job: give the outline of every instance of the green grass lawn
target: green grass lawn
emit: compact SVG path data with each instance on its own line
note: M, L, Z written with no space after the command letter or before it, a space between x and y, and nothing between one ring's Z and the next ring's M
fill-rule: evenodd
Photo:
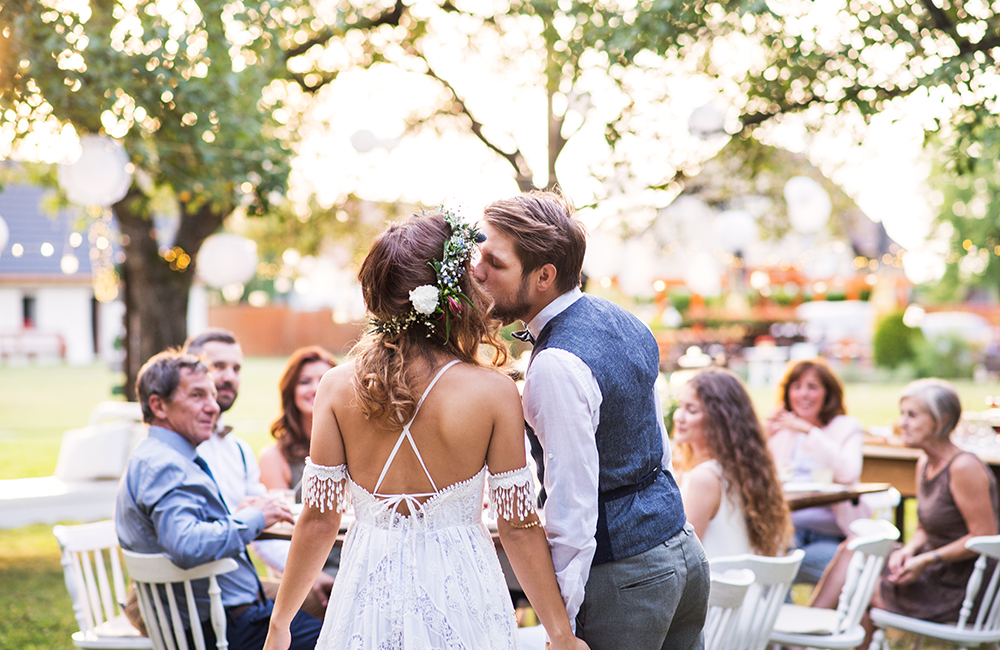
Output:
M122 376L98 365L83 367L0 367L0 480L51 475L56 465L62 432L85 425L96 402L123 398L112 394L113 387L122 383ZM70 635L77 629L64 583L58 546L49 526L39 525L0 533L0 650L72 649ZM277 382L285 360L276 358L248 358L244 366L240 395L233 409L225 415L227 423L257 451L270 441L269 426L280 410ZM901 382L877 384L853 384L846 387L847 410L868 425L889 425L896 416ZM957 384L966 409L982 410L985 397L1000 392L994 385ZM776 404L775 389L755 388L750 392L760 415L765 416Z

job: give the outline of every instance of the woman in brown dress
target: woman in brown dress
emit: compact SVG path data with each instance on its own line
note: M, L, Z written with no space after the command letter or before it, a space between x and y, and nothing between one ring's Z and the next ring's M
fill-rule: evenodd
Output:
M957 621L968 580L972 573L977 555L964 547L970 537L996 534L998 529L997 515L998 497L996 481L991 471L974 453L962 451L949 439L962 413L959 399L952 385L941 380L927 379L913 382L904 389L900 402L901 417L899 423L904 444L924 451L917 464L918 490L918 524L916 532L908 542L889 556L885 574L873 600L873 606L928 621L945 623Z
M998 534L998 490L993 473L975 454L961 450L949 439L961 416L961 403L951 383L936 379L923 379L911 383L903 391L900 402L899 428L905 445L924 451L917 463L918 526L911 539L890 554L878 587L873 594L870 606L931 622L950 623L957 621L977 555L964 547L971 537ZM811 605L820 607L836 607L851 553L839 552L818 586ZM869 632L862 647L867 649L873 629L867 615L863 622Z

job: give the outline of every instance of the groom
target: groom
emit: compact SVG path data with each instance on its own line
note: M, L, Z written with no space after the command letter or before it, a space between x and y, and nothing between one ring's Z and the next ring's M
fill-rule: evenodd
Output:
M594 650L701 649L710 578L702 547L687 522L678 489L670 473L661 410L654 383L658 373L658 347L648 327L618 305L580 292L580 277L586 244L584 228L573 216L573 208L561 195L535 192L492 203L485 209L482 231L487 237L473 274L495 301L494 315L506 324L519 319L528 325L524 337L535 344L522 391L528 435L541 480L545 527L562 595L577 634Z

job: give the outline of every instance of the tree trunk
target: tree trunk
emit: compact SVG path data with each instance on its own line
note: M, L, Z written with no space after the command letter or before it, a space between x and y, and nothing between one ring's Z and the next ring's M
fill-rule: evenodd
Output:
M150 357L168 348L182 345L187 337L187 322L188 300L195 273L194 260L203 241L222 224L225 214L206 205L194 212L188 212L187 206L182 206L182 216L174 248L189 258L169 262L160 254L145 200L134 191L113 207L121 229L125 260L121 266L124 289L125 315L125 366L126 376L125 393L128 400L136 400L136 381L139 370Z

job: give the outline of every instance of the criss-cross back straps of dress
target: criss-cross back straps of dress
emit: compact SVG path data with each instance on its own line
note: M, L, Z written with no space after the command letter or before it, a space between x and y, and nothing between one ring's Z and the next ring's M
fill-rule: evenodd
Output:
M427 396L440 378L449 368L460 362L456 359L443 366L435 375L424 391L409 422L406 423L384 466L373 491L373 495L383 500L386 507L395 508L405 501L411 513L420 509L421 505L419 498L432 496L438 492L435 482L431 476L411 434L410 428ZM399 494L380 494L379 489L389 469L399 450L404 439L408 441L434 491L427 493Z

